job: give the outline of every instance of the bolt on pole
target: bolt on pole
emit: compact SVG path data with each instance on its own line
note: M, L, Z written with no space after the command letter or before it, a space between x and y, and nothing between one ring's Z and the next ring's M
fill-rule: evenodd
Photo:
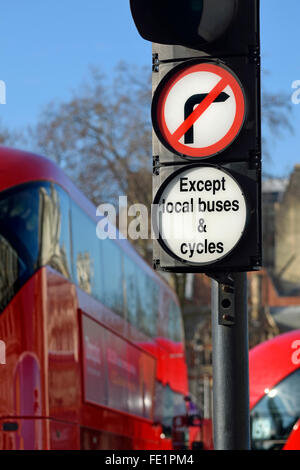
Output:
M213 346L213 412L214 446L215 450L250 450L249 381L248 334L247 297L247 273L235 273L230 275L229 281L225 279L212 280L212 324Z

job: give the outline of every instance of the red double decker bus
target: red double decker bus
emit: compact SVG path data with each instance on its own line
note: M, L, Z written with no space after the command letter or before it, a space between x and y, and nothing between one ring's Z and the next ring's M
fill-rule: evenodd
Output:
M249 358L250 384L251 430L252 446L253 450L300 450L300 330L296 330L280 335L253 348L250 352Z
M99 240L96 235L96 209L52 161L32 154L5 148L0 148L0 340L5 346L5 364L0 363L0 449L171 449L172 417L186 413L184 398L188 391L182 320L176 295L139 256L127 240Z

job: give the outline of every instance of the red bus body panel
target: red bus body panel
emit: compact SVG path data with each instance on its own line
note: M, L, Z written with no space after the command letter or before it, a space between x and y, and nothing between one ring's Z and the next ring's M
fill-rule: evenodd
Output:
M290 435L283 449L284 450L300 450L300 418L297 423L294 425L293 430Z
M270 340L260 344L252 349L249 354L250 393L250 408L252 409L255 405L265 394L266 389L270 390L285 377L299 368L299 364L293 362L292 357L296 350L292 348L294 342L300 340L300 331L296 330L278 336Z
M296 371L300 366L300 356L299 352L300 344L300 330L296 330L280 335L255 347L250 351L249 358L250 388L250 407L251 409L264 397L268 390L271 390L286 377ZM284 450L300 450L300 419L295 425L284 447Z
M14 433L0 430L0 449L78 449L82 446L92 449L100 448L131 449L170 449L171 445L168 439L161 439L162 428L151 421L106 407L86 402L83 397L82 346L80 331L78 325L82 307L87 308L87 301L79 305L75 286L48 268L42 268L28 281L15 297L0 318L0 337L6 337L7 361L5 368L1 367L1 397L0 404L1 414L0 423L18 422L18 431ZM103 320L100 306L97 311L92 309L90 314ZM157 353L157 362L165 361L166 349L161 357ZM79 297L88 300L88 296L81 291ZM46 340L42 341L45 333Z

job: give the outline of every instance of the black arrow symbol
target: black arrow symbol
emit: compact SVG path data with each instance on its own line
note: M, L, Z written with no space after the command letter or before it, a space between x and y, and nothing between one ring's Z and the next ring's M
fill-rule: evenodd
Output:
M190 115L193 111L195 106L201 103L208 95L208 93L204 93L202 94L196 94L191 96L186 102L184 108L184 120L186 120ZM191 126L189 130L185 133L184 138L184 143L187 144L193 144L194 142L194 126ZM214 103L221 103L226 101L226 100L231 97L226 93L225 92L221 92L218 97L214 100Z

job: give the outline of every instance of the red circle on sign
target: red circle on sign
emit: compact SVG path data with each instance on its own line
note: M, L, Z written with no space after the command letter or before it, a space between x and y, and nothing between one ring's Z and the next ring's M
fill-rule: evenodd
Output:
M156 132L161 141L173 150L181 155L198 158L202 158L214 156L227 148L237 137L243 125L245 117L245 98L242 86L232 71L222 66L211 63L198 63L179 70L171 75L170 79L166 78L165 84L157 89L158 95L154 101L155 105L155 109L153 115L157 120ZM193 124L205 111L228 85L233 92L236 103L236 111L234 120L229 130L224 137L214 144L207 147L196 148L179 142L182 136ZM196 72L210 72L220 77L220 80L215 87L200 104L196 107L192 113L172 135L165 121L165 106L170 92L177 83L186 76Z

